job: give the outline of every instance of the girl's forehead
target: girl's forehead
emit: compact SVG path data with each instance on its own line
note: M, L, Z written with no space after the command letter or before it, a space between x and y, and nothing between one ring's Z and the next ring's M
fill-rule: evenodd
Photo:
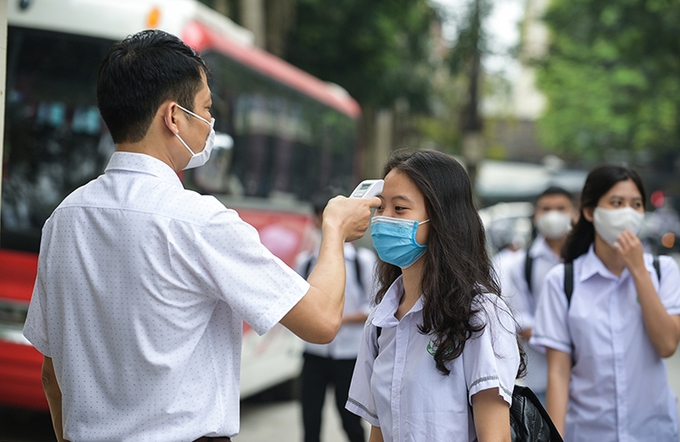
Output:
M405 173L396 169L394 169L386 175L384 180L385 182L382 193L381 198L386 201L392 201L399 202L408 201L413 203L424 204L424 196L413 180Z
M624 181L620 181L610 188L608 192L603 195L603 197L610 198L614 197L629 198L627 199L641 198L641 193L634 181L629 179Z

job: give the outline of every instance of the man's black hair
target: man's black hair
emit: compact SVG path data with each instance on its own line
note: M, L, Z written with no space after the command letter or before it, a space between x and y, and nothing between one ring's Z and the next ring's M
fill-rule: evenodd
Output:
M551 186L546 189L536 198L536 203L542 198L546 196L561 195L566 196L571 201L573 197L572 194L563 188L558 186Z
M208 70L204 62L196 52L174 35L158 30L145 30L129 36L122 41L114 44L100 66L97 87L98 107L115 143L142 141L160 105L167 100L177 101L183 107L193 111L195 97L202 87L202 72L207 75Z

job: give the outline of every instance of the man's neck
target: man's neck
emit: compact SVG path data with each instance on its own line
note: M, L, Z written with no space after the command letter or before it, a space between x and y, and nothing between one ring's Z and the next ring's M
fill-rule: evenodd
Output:
M562 237L554 239L545 238L546 243L547 243L550 248L557 256L561 256L561 252L566 240L566 236L562 236Z
M177 173L182 169L176 167L166 150L159 150L156 143L150 143L143 139L142 141L134 143L120 143L116 144L116 151L122 152L137 153L148 155L165 163Z

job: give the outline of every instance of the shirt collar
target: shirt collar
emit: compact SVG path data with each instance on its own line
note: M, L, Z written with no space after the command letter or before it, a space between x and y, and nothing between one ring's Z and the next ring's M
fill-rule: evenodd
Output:
M580 268L580 274L579 281L584 281L596 274L598 274L608 279L620 279L608 269L596 254L594 250L594 244L591 244L588 251L584 257L583 262ZM645 267L649 273L654 271L652 265L645 258ZM620 278L626 277L629 273L628 269L624 268Z
M399 322L395 316L402 296L404 292L403 281L403 275L400 275L392 284L384 296L381 302L376 307L372 320L372 324L378 327L387 327L396 326ZM407 314L408 316L423 309L423 300L422 295Z
M604 277L610 279L614 276L606 267L595 253L593 244L592 243L584 257L581 268L579 281L584 281L597 274L599 274Z
M119 170L117 171L123 171L143 173L157 177L162 180L178 186L183 187L180 179L176 172L168 165L162 161L147 154L116 151L112 155L104 172Z
M559 258L552 249L551 249L546 240L545 237L539 234L534 239L528 253L533 258L542 257Z

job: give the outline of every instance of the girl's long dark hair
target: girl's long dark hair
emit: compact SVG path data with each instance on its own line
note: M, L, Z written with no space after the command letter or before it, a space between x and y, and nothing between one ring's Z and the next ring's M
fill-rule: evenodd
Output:
M398 152L384 166L383 177L395 169L409 177L423 194L430 223L421 287L424 297L423 324L418 327L421 333L438 335L440 340L434 356L437 369L446 376L451 372L445 364L461 355L467 340L474 334L483 330L484 325L472 319L477 312L473 305L473 299L483 291L500 296L500 288L494 277L486 247L485 231L474 204L469 177L460 163L448 155L435 151L422 150L414 152ZM402 274L399 267L380 261L378 267L379 290L376 295L376 303L380 302L390 286ZM525 371L524 354L518 340L522 356L520 374Z
M642 181L637 172L624 165L604 164L592 169L586 179L581 195L580 216L578 221L568 236L562 251L562 257L565 262L571 262L588 251L595 238L594 224L584 217L584 209L597 207L600 198L619 182L629 180L633 181L641 194L644 206L646 199L646 195Z

